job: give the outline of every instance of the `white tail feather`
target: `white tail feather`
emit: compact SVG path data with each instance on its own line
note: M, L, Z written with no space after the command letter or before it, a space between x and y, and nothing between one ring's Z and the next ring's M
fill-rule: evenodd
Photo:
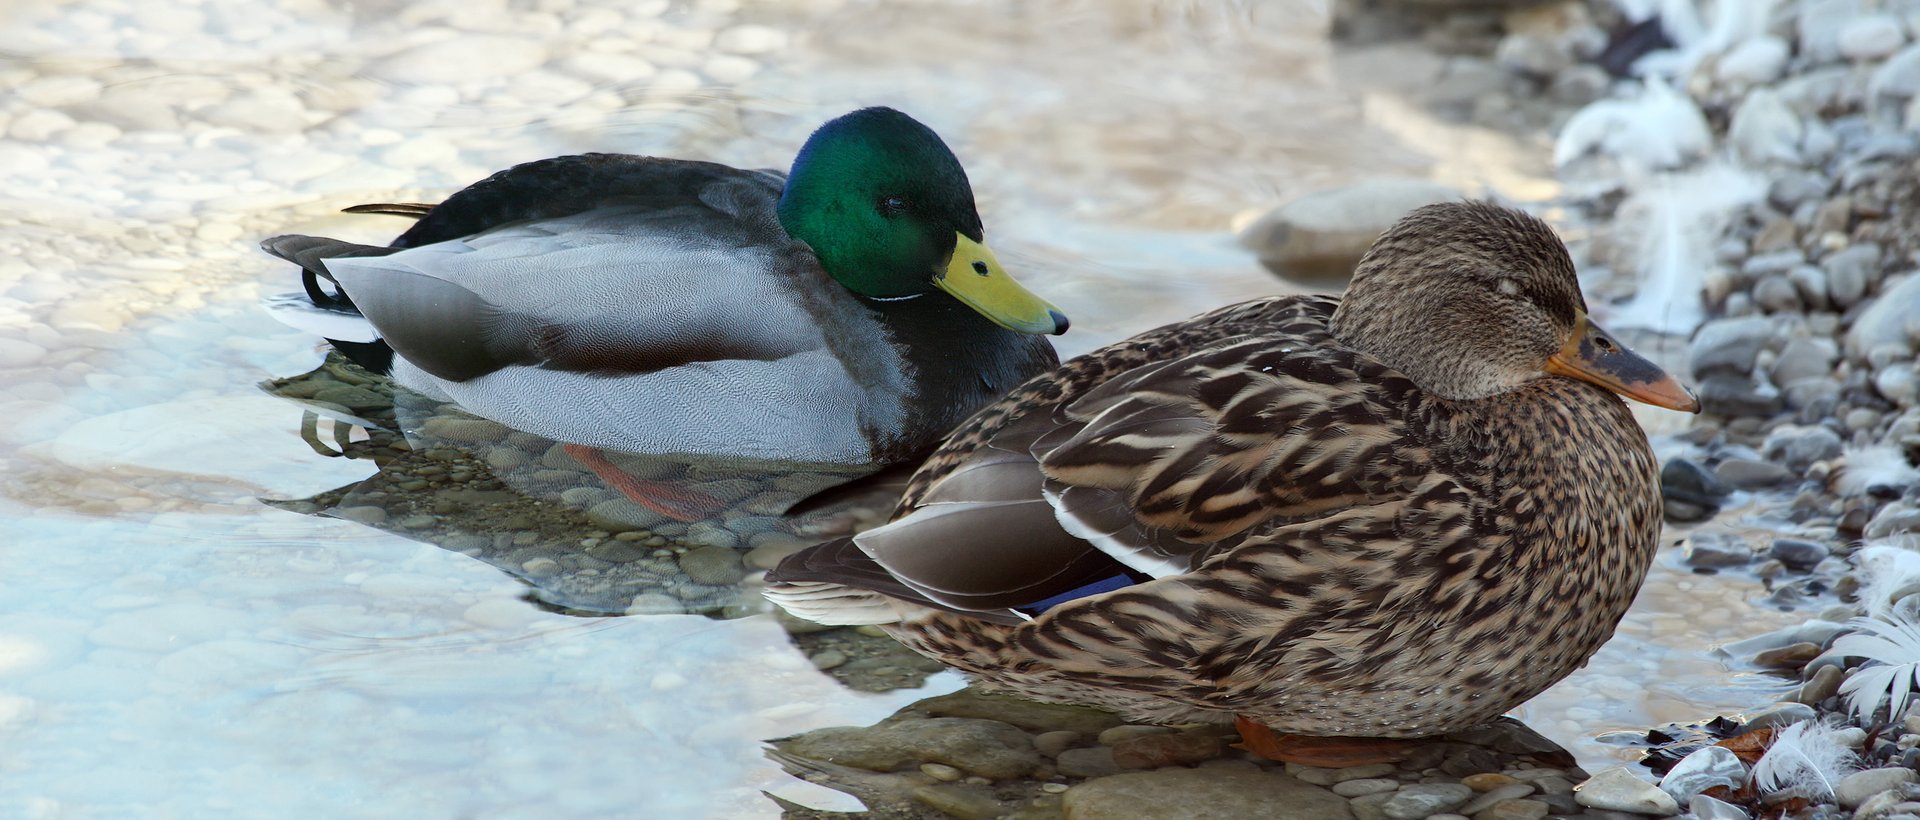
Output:
M824 625L843 626L876 625L900 622L902 614L888 597L875 593L834 584L814 582L774 582L763 591L764 596L793 616Z
M263 306L271 316L285 325L332 340L363 343L377 341L380 337L370 322L358 313L315 305L305 292L289 292L263 299Z

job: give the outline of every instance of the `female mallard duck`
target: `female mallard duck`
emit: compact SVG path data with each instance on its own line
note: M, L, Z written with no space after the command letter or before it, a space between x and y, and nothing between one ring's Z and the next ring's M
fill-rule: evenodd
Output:
M927 451L969 413L1059 361L1042 334L1065 332L1066 316L1013 281L987 249L966 172L934 131L892 108L868 108L829 121L810 136L787 175L692 161L608 154L561 157L516 166L460 191L440 205L375 205L348 210L409 215L420 220L386 248L298 235L269 238L263 248L302 267L306 292L274 304L290 322L325 335L346 354L411 389L457 403L476 414L560 441L638 453L863 465L892 463Z
M1573 672L1603 644L1634 597L1655 549L1662 511L1654 455L1619 394L1667 408L1698 410L1687 389L1590 322L1566 249L1542 221L1486 203L1446 203L1419 208L1379 238L1343 296L1280 296L1227 307L1099 350L1029 381L961 426L915 475L891 524L794 554L769 575L769 597L797 616L828 623L878 624L912 648L1021 695L1111 708L1136 719L1176 722L1242 719L1299 735L1405 737L1434 735L1486 722Z

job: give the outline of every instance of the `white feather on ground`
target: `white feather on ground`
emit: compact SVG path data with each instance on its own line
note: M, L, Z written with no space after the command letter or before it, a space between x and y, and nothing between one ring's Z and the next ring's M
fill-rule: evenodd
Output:
M1901 448L1893 445L1880 444L1845 448L1842 464L1832 482L1834 491L1845 497L1865 496L1871 488L1878 486L1903 487L1920 482L1920 471L1909 464Z
M1777 732L1767 752L1753 766L1754 783L1764 792L1773 793L1792 791L1811 798L1833 797L1836 783L1854 767L1855 754L1835 736L1841 727L1824 725L1816 721L1802 721Z
M1726 52L1742 42L1767 32L1769 21L1778 0L1714 0L1711 15L1703 22L1696 0L1659 0L1648 2L1625 1L1616 3L1634 20L1641 20L1651 13L1659 13L1663 30L1676 45L1674 49L1651 53L1634 63L1634 72L1644 75L1653 74L1674 78L1686 78L1703 60Z
M1856 631L1838 637L1821 658L1857 657L1866 659L1865 664L1852 670L1838 690L1848 698L1849 708L1858 723L1866 726L1884 706L1888 721L1899 720L1915 691L1915 677L1920 674L1920 624L1913 620L1914 606L1896 606L1887 619L1855 618L1848 625Z
M1715 266L1713 242L1736 214L1765 195L1768 186L1765 177L1731 165L1715 163L1684 173L1657 175L1636 188L1636 192L1620 205L1613 230L1617 236L1638 238L1631 251L1631 265L1638 281L1635 296L1608 318L1609 326L1642 328L1670 334L1690 334L1705 319L1702 295L1704 274Z
M1855 559L1866 582L1858 595L1869 617L1885 620L1893 620L1896 601L1920 592L1920 552L1910 548L1912 537L1902 536L1894 539L1886 539L1864 547L1856 553Z

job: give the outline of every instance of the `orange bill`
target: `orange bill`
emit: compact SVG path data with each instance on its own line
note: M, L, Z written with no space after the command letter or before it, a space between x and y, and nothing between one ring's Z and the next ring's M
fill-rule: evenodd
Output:
M1700 404L1694 394L1677 379L1646 359L1628 349L1582 312L1576 317L1576 330L1560 351L1548 358L1546 372L1592 383L1632 399L1656 406L1692 413L1700 412Z

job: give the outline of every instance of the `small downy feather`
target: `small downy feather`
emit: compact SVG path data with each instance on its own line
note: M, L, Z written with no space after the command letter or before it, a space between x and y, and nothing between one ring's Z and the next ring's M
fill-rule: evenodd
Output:
M1753 766L1754 783L1764 792L1792 791L1811 798L1833 797L1835 785L1854 767L1855 753L1835 738L1840 728L1809 720L1794 724L1778 732L1768 750Z
M1859 657L1867 663L1854 669L1840 686L1839 693L1847 695L1850 709L1857 721L1865 726L1885 704L1889 721L1899 720L1916 690L1915 681L1920 672L1920 624L1915 621L1915 606L1905 603L1891 607L1884 616L1877 618L1855 618L1848 622L1854 632L1840 636L1820 658Z
M1880 541L1861 549L1857 554L1856 560L1867 582L1858 599L1866 606L1866 614L1873 618L1891 621L1895 603L1920 591L1920 552L1908 547L1911 537L1902 537Z
M1920 481L1920 472L1908 462L1901 448L1891 445L1880 444L1860 447L1847 447L1844 453L1842 465L1832 480L1833 489L1847 498L1864 495L1877 486L1903 487Z

